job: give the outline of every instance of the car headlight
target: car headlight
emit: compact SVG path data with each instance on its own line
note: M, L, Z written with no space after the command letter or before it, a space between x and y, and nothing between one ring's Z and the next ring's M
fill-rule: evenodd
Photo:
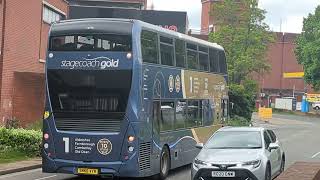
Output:
M261 163L261 160L256 160L252 161L249 161L242 164L244 166L250 166L251 165L255 168L259 167Z
M198 160L200 159L195 159L194 161L194 165L197 167L199 167L199 165L204 165L205 167L208 163L204 161Z

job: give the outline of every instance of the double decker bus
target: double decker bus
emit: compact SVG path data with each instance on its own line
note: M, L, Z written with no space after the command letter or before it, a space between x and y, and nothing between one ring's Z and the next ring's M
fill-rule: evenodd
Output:
M195 146L197 142L204 142L215 130L223 119L227 117L228 106L227 69L224 49L221 46L136 20L120 19L90 19L68 20L53 24L50 31L49 42L46 64L46 103L44 115L43 136L43 171L47 173L66 173L80 175L92 175L108 177L146 177L156 175L161 179L165 179L170 169L190 164L199 151Z

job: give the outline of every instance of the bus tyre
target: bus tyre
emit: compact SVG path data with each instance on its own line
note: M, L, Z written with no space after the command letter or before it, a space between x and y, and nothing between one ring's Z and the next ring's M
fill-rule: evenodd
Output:
M166 178L168 175L170 168L171 163L169 150L167 146L164 146L164 148L162 150L160 158L160 179L162 180L166 179Z

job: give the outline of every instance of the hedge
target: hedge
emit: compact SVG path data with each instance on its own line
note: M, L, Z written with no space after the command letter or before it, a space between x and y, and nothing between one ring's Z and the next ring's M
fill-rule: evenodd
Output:
M17 150L21 152L25 152L27 156L38 156L40 155L40 151L42 139L42 135L41 131L30 130L20 129L8 129L1 127L0 128L0 146Z

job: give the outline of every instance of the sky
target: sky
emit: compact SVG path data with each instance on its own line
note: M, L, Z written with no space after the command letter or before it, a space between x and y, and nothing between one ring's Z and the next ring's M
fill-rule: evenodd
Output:
M267 11L266 18L265 22L269 25L272 31L280 31L280 24L282 24L281 29L284 32L288 32L299 33L302 31L303 21L303 17L307 17L309 13L314 13L315 8L320 4L320 0L259 0L259 6ZM155 10L183 11L188 11L189 24L191 29L200 29L201 19L201 0L148 0L153 2Z

